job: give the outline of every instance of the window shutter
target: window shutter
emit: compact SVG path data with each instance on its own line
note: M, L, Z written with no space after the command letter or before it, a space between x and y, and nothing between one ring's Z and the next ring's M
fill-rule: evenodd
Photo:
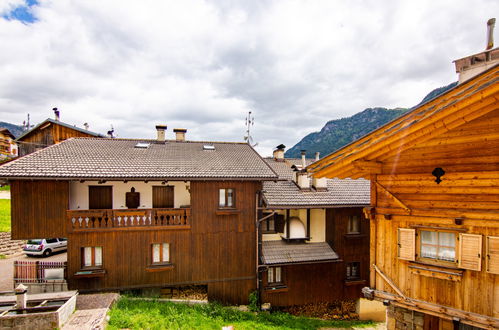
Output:
M275 230L280 233L283 233L284 231L284 225L285 223L284 219L284 215L276 214L275 215Z
M398 255L399 259L414 261L415 259L415 229L399 228L398 231Z
M499 237L494 237L488 236L486 241L487 245L487 262L486 271L490 273L497 274L499 274Z
M482 270L481 269L481 264L482 242L482 235L470 234L462 234L462 232L459 236L459 261L458 265L460 268L478 271Z

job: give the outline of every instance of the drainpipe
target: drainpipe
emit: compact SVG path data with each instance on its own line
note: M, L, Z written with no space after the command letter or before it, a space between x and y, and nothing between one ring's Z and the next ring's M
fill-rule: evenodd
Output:
M275 211L268 215L262 218L258 219L258 209L260 198L261 191L257 195L257 203L256 222L257 244L256 272L257 280L257 284L258 306L262 305L261 304L261 298L262 282L263 282L262 278L261 273L267 266L260 264L260 257L262 254L262 233L260 229L261 222L262 222L271 217L275 215Z

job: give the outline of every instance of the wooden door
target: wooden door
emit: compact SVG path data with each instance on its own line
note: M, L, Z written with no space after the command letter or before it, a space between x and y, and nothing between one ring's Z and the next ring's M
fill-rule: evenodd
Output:
M174 187L172 186L153 186L153 208L173 208L174 206Z
M89 186L89 209L113 209L112 200L112 186Z

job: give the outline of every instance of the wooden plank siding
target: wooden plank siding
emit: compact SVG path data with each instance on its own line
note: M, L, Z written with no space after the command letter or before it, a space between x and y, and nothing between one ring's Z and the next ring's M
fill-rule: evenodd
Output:
M11 188L11 219L12 239L46 238L59 237L66 237L66 210L68 209L69 195L69 185L67 181L32 181L14 180L10 182Z
M42 126L37 130L30 133L24 137L19 141L23 142L27 142L43 144L47 144L49 145L59 143L69 138L74 137L94 137L93 135L77 130L54 123L49 122Z
M376 252L374 262L398 287L406 296L436 304L498 318L499 294L499 275L486 272L486 236L499 237L499 110L495 110L490 113L453 129L448 132L404 151L398 155L376 160L383 162L382 173L375 176L372 184L379 183L386 191L376 184L374 200L376 235L372 241ZM427 262L418 260L418 242L416 242L416 261L406 261L397 257L397 243L398 228L409 228L447 231L466 234L481 235L481 238L474 241L474 245L480 245L479 261L475 260L473 266L476 270L464 269L456 263L450 266L437 265L433 267L439 274L434 272L414 271L415 267L429 267ZM392 287L380 276L376 276L375 282L370 285L378 290L395 293ZM438 185L435 181L435 177L431 173L438 166L446 171ZM402 202L410 211L405 210L389 196L386 190ZM468 251L465 256L459 256L459 247L456 245L456 259L478 255ZM457 273L462 275L443 276L441 272ZM416 241L421 239L416 235Z
M194 284L208 284L209 299L238 304L247 303L248 294L256 288L256 237L255 230L256 208L256 193L261 187L261 182L204 182L192 181L190 185L191 201L191 229L137 230L69 233L68 264L69 286L83 291L87 290L118 289L148 287L159 287ZM81 269L81 248L87 246L102 246L103 266L106 272L104 276L93 278L77 278L73 275ZM170 243L170 267L159 271L150 267L151 259L151 247L152 243ZM236 190L236 204L234 210L218 209L218 192L219 188L232 188Z

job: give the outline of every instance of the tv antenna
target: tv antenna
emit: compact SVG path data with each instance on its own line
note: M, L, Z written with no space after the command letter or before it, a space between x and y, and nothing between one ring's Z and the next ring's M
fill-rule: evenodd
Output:
M254 143L253 139L250 133L250 130L251 128L254 124L254 118L252 115L252 111L249 111L245 121L246 129L246 136L245 134L244 139L250 146L254 147L258 145L258 143Z

